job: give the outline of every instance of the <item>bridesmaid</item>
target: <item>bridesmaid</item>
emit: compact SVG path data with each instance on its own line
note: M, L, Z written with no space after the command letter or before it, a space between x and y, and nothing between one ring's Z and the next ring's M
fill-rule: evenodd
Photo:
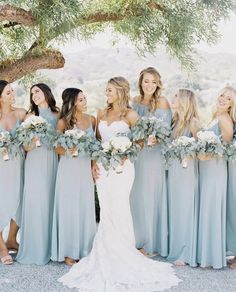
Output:
M56 172L58 159L56 153L48 148L47 142L42 139L42 146L36 148L35 141L32 141L32 145L26 148L27 154L25 165L25 179L23 196L22 217L20 239L20 246L17 258L17 262L24 264L32 264L43 265L49 262L51 254L51 242L52 220L54 197ZM32 86L30 90L30 108L28 116L33 115L40 116L47 120L54 128L56 125L59 113L55 100L50 88L46 84L40 83Z
M165 167L161 157L161 145L156 142L154 137L153 142L153 147L144 147L140 154L138 159L135 164L135 178L130 198L136 241L136 247L142 249L144 253L151 255L158 253L163 256L168 256L168 234L167 211L167 197L166 174ZM139 87L140 95L134 98L133 109L141 116L154 116L158 118L162 118L168 125L171 125L171 111L167 99L162 96L162 87L161 76L155 68L150 67L141 71L139 81Z
M22 194L23 180L23 154L20 149L16 149L19 155L16 157L10 157L9 161L4 161L2 155L4 154L0 152L0 257L2 264L13 264L13 258L8 254L8 250L12 249L17 250L18 246L16 239L17 232L19 228L18 215L20 212L20 202ZM15 94L10 84L6 81L0 79L0 132L7 131L14 135L16 128L25 117L26 113L25 109L14 108L13 105L15 102ZM2 234L3 229L7 226L10 221L10 229L7 241L5 244Z
M58 147L56 150L61 156L58 168L56 183L55 200L53 220L52 245L52 252L51 259L54 261L64 261L68 265L72 265L81 258L88 255L92 247L93 240L96 230L94 190L94 186L91 169L91 160L89 156L66 157L64 148ZM66 88L62 94L63 103L60 118L57 124L57 128L61 133L76 126L79 129L85 131L90 134L94 135L96 121L94 117L84 113L87 108L87 104L86 97L80 89L74 88Z
M201 267L212 267L216 269L222 268L226 266L226 206L227 184L227 164L224 158L211 158L209 155L204 157L200 157L199 168L200 207L199 216L198 243L197 260ZM207 130L213 131L216 135L221 136L225 142L231 142L233 135L233 121L230 113L231 109L235 107L235 100L226 87L221 92L217 100L217 109Z
M227 252L231 255L235 256L231 263L233 263L229 266L234 269L236 269L236 221L235 217L236 203L236 162L234 161L229 161L228 164L228 182L227 205L227 210L226 215L227 213L226 238L226 242ZM234 123L234 135L236 135L236 103L235 101L234 106L231 107L230 115ZM233 100L236 100L236 91L235 89L231 87L227 87L227 94L233 98Z
M174 160L169 169L168 174L168 190L169 244L169 249L168 260L173 261L175 265L185 265L186 263L192 266L196 266L196 255L198 211L198 185L197 162L194 160L187 160L187 168L183 168L182 164L178 160ZM187 89L180 89L174 97L171 106L174 113L172 127L172 138L176 139L181 136L195 137L196 133L199 128L199 121L195 96L193 92Z

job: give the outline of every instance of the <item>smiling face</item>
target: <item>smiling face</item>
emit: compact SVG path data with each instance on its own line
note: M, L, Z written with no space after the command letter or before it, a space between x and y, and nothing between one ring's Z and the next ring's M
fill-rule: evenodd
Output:
M154 94L156 90L158 85L156 77L153 74L149 73L144 73L143 78L141 83L142 89L144 93L144 95L149 95L149 96Z
M107 100L108 104L112 104L116 102L117 100L118 102L118 96L116 87L110 83L108 83L106 88L106 92Z
M217 100L217 108L222 111L229 111L233 104L233 99L232 92L226 88L222 90Z
M77 97L76 103L76 107L79 111L83 112L87 110L87 101L86 97L83 92L79 92L79 93Z
M15 93L14 91L10 85L11 84L7 84L3 90L1 95L0 98L0 103L8 104L11 105L15 103Z
M44 93L38 86L34 86L31 90L32 101L36 104L34 105L41 106L47 104L47 101L46 101Z

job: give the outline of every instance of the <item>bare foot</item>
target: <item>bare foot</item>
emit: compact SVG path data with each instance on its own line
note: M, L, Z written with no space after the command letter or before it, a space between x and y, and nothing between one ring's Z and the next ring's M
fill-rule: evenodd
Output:
M10 251L10 250L17 251L18 251L19 247L19 245L16 241L12 242L14 241L7 241L6 244L7 249Z
M176 266L184 266L187 264L181 260L176 260L176 262L175 260L173 264Z
M75 264L76 262L77 261L73 259L68 257L65 257L65 261L66 265L71 266Z
M147 252L142 248L138 250L145 256L148 256Z
M1 263L5 265L9 265L13 264L13 260L11 256L11 255L8 254L8 250L6 249L4 249L0 251L0 259Z
M234 262L234 263L230 265L231 270L232 269L236 269L236 262Z

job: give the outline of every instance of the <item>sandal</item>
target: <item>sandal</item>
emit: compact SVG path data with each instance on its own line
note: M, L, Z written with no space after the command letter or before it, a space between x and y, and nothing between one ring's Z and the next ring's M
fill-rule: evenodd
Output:
M8 250L8 251L12 251L17 252L19 248L19 244L18 243L14 244L9 244L11 243L6 242L6 246Z

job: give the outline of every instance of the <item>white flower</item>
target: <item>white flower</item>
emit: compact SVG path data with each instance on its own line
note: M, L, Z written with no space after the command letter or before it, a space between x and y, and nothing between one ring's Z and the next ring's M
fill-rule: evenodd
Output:
M148 119L150 120L159 120L154 116L153 116Z
M199 131L197 134L198 140L201 142L216 143L220 143L220 140L218 136L212 131Z
M79 139L86 134L85 133L85 132L81 130L77 129L74 128L74 129L69 130L65 131L65 135L72 136L77 139Z
M108 141L106 141L102 143L103 150L104 152L108 152L111 148L110 142Z
M175 143L178 144L185 146L191 144L193 144L195 142L195 138L194 137L180 136L179 138L175 140Z
M119 151L124 152L131 147L132 143L128 137L124 136L120 136L118 137L113 137L110 139L110 143L115 150Z
M40 116L35 116L33 115L29 117L23 122L22 122L21 126L25 128L29 128L32 124L33 125L35 126L39 124L43 124L46 123L47 125L47 121L43 118Z

